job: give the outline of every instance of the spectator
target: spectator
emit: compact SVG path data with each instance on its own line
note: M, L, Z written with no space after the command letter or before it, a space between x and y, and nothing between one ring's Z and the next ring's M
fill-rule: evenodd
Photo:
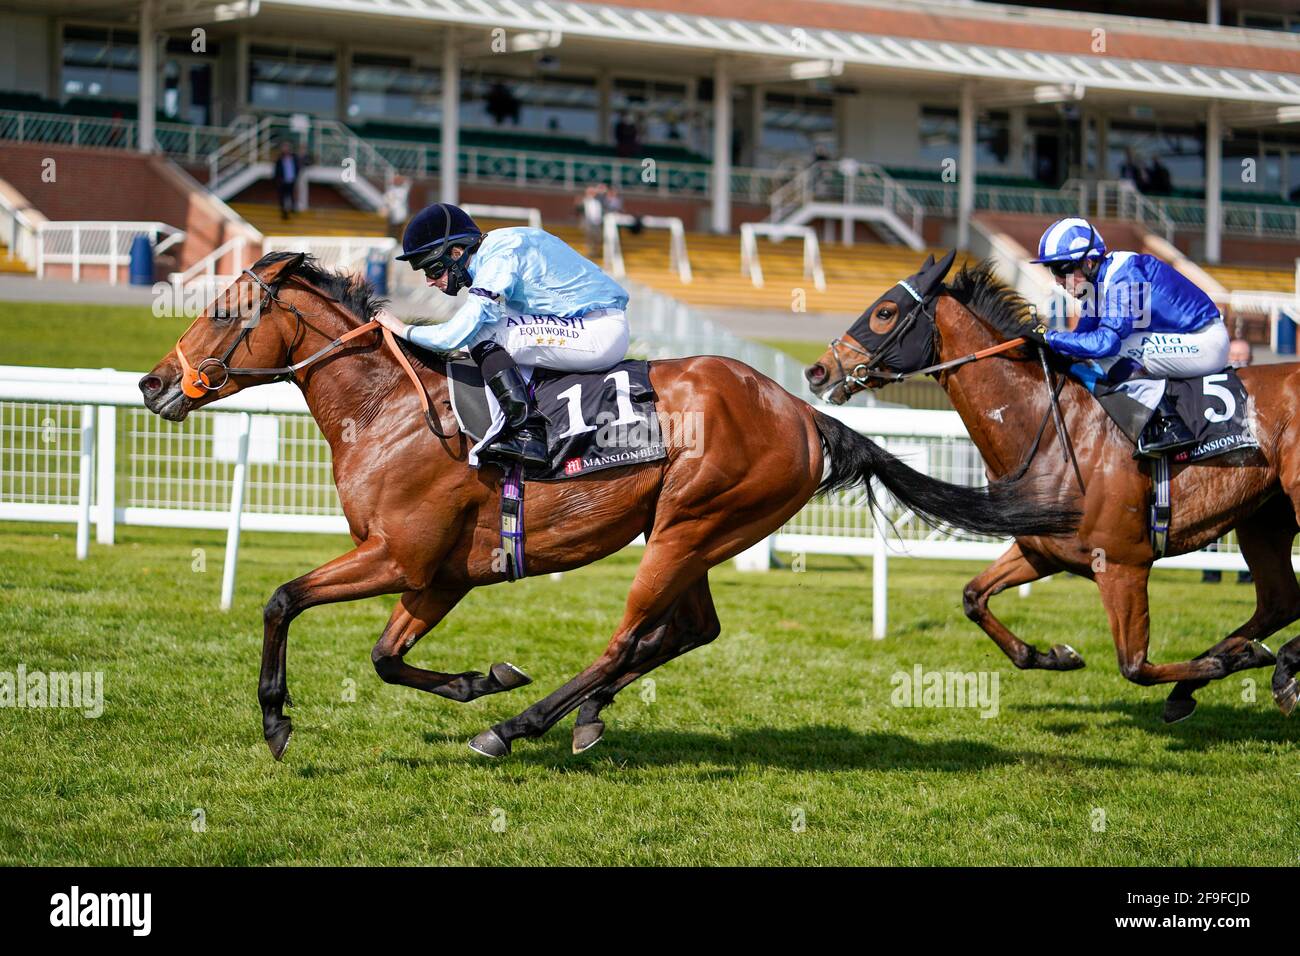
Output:
M486 97L486 111L493 119L497 126L502 126L509 119L514 126L519 125L521 103L512 91L503 83L498 81L491 86Z
M597 261L602 254L603 238L603 221L607 188L604 184L598 184L587 188L577 206L582 222L586 248L585 253L590 260Z
M1138 190L1145 193L1147 184L1147 175L1140 165L1133 150L1129 147L1125 154L1125 159L1120 168L1120 180L1128 183Z
M1238 337L1230 341L1228 356L1228 363L1230 367L1241 368L1249 366L1252 361L1252 347L1249 342L1242 338ZM1202 577L1203 583L1217 583L1221 581L1221 572L1217 570L1204 570ZM1253 583L1253 576L1250 570L1238 571L1237 580L1239 584L1246 584ZM1217 551L1217 542L1210 547Z
M282 219L288 219L292 213L297 211L297 200L296 196L302 175L304 163L301 157L295 152L291 143L287 140L280 143L280 154L274 163L273 176L279 198Z
M614 135L616 154L620 157L627 158L635 156L640 149L639 132L635 123L625 111L619 114L614 127Z
M1157 157L1153 157L1147 171L1146 192L1156 195L1168 195L1172 190L1172 183L1170 171Z

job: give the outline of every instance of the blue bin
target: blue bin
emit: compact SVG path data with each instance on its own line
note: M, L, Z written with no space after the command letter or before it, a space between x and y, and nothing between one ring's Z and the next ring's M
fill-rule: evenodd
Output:
M153 285L155 270L152 244L148 236L142 235L136 237L132 242L130 250L129 271L129 281L131 285Z
M368 258L366 265L366 279L374 288L378 295L388 295L388 262L386 256L381 252L374 252Z
M1296 355L1296 326L1291 316L1286 313L1281 313L1278 318L1277 335L1277 352L1281 355Z

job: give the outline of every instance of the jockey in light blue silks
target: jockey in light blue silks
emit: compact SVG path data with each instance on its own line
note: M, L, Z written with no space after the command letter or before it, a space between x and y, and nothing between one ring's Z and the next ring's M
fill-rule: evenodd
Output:
M503 434L481 455L541 468L548 464L544 422L537 412L519 365L567 371L593 371L608 368L625 358L629 337L625 312L628 296L624 289L566 243L540 229L521 227L501 228L485 236L467 213L452 204L438 203L421 210L408 224L403 235L403 252L397 259L426 274L428 284L453 297L465 286L470 295L448 322L438 325L406 325L385 312L379 318L389 329L411 342L436 351L469 350L505 419Z
M1193 378L1221 371L1228 364L1229 336L1218 308L1208 295L1168 264L1146 253L1108 252L1100 234L1083 218L1066 218L1053 223L1041 237L1035 262L1046 265L1066 292L1081 301L1081 316L1074 331L1047 330L1045 344L1058 353L1087 364L1075 369L1084 380L1099 378L1098 368L1110 383L1134 377ZM1191 436L1170 406L1162 405L1143 438L1143 447L1151 451L1167 450L1187 443Z

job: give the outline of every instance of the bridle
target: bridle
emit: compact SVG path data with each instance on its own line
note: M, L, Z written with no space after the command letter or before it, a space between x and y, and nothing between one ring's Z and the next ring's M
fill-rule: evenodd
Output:
M830 350L843 381L865 389L873 379L888 383L895 383L960 367L1031 344L1029 339L1020 337L953 359L906 372L883 371L877 368L889 346L908 332L917 321L917 314L929 320L935 345L933 354L938 354L939 334L931 304L938 297L922 298L908 282L900 282L901 286L916 299L916 304L882 339L873 355L856 343L837 338L831 341ZM1045 347L1034 342L1044 375L1049 406L1022 463L1006 480L1016 481L1026 473L1039 448L1048 420L1052 420L1061 442L1064 459L1071 462L1081 493L1086 491L1072 443L1064 424L1059 405L1059 397L1064 385L1064 376L1057 382L1055 373L1048 362ZM846 370L840 356L840 348L860 354L866 361L855 364L850 372Z
M303 313L294 305L279 298L278 287L272 287L251 268L244 268L240 274L251 279L262 291L262 298L252 319L243 321L241 331L221 357L210 356L192 366L178 341L175 350L181 366L181 387L183 394L192 399L198 399L222 389L233 375L262 378L272 381L290 380L296 372L307 367L351 341L372 331L379 330L383 341L404 371L417 392L427 422L434 435L441 439L451 438L456 433L444 434L432 410L427 394L419 378L391 332L374 318L340 335L308 357L288 365L274 368L250 368L230 367L229 362L238 347L259 323L262 313L273 304L294 314L296 322L293 341L297 341L304 319ZM339 304L339 300L309 285L311 291L330 302ZM291 358L292 348L291 344L286 357Z

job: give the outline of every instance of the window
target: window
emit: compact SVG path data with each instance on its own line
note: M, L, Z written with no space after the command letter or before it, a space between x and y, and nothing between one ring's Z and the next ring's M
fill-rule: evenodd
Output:
M464 75L462 81L461 120L467 126L494 126L555 133L586 138L596 136L598 98L594 78L543 73L521 78L487 73Z
M85 97L134 101L138 95L138 40L135 31L66 25L63 31L62 58L62 97L67 98Z
M278 47L254 45L250 48L250 72L249 95L252 106L269 110L332 114L336 106L335 88L337 72L332 52L296 47Z
M353 56L348 113L349 118L411 120L434 123L440 120L441 75L439 69L414 66L410 58L358 53Z

